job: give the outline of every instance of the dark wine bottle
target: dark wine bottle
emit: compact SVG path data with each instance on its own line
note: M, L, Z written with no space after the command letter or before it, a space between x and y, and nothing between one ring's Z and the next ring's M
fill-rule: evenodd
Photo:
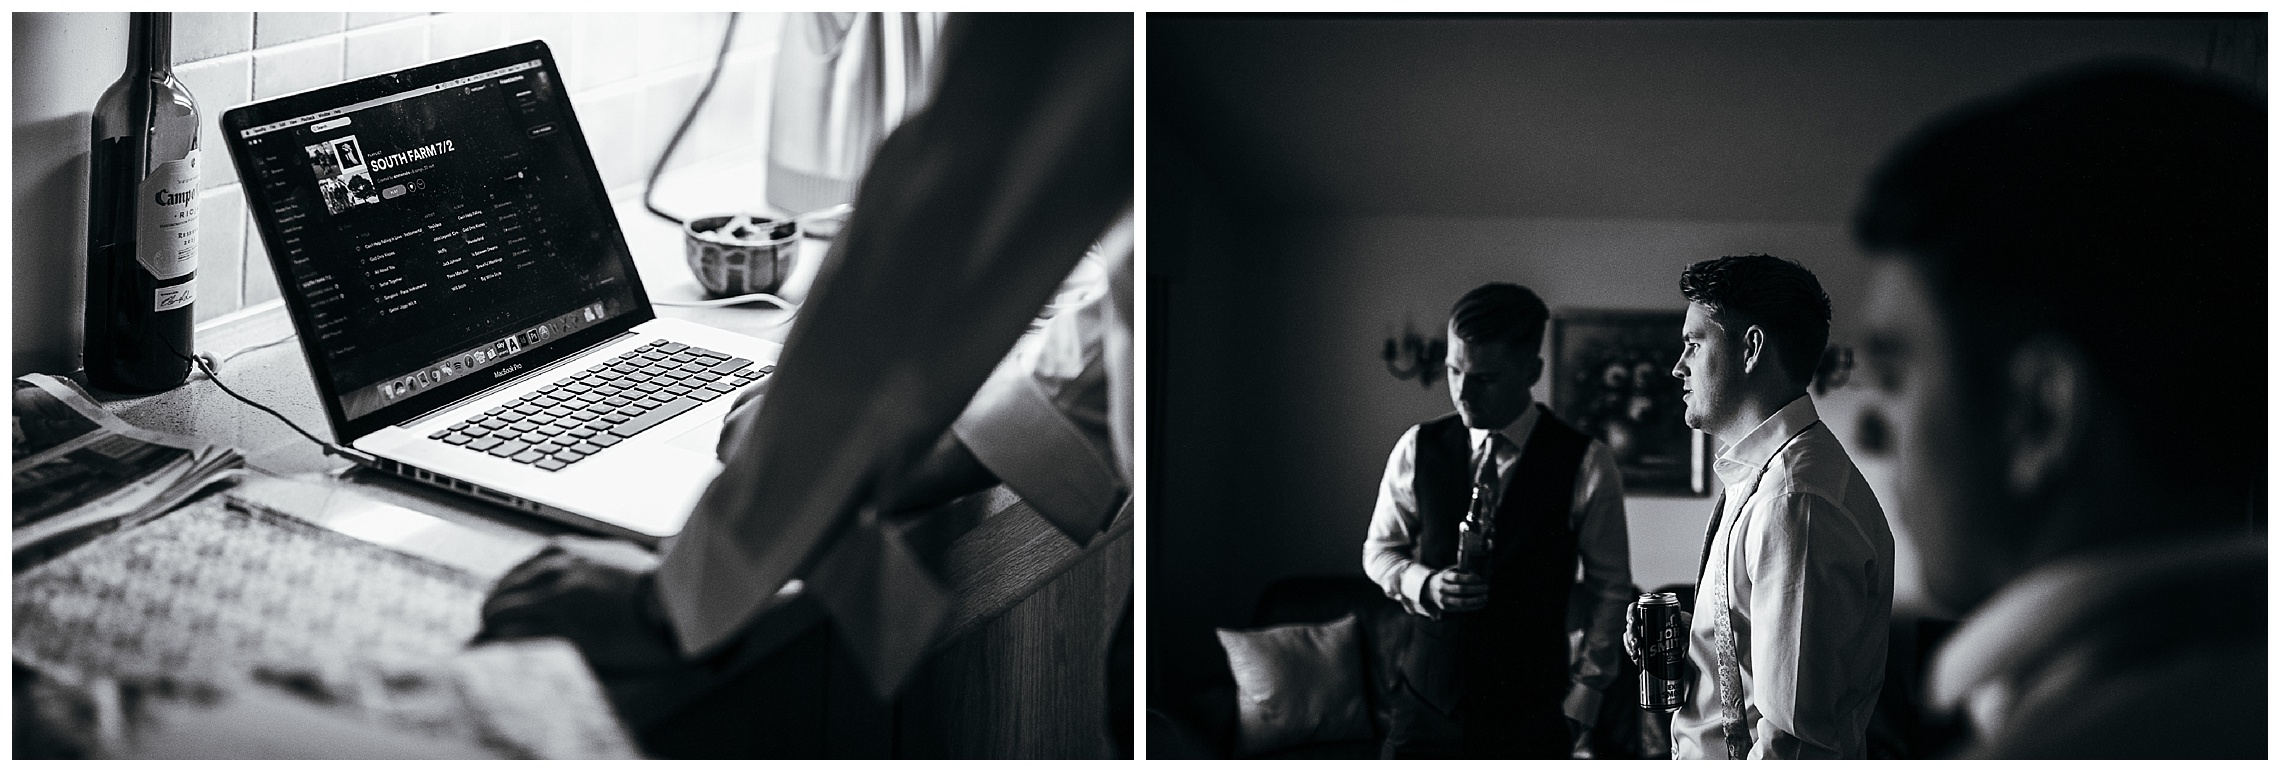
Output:
M198 113L195 101L171 70L171 13L131 13L128 58L123 75L99 99L92 116L88 214L88 261L83 362L89 384L119 394L148 394L172 388L186 381L190 366L197 253Z

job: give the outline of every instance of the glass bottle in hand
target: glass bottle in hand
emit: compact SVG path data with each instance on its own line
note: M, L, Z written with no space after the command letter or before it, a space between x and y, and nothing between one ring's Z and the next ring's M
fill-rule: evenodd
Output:
M1489 574L1493 544L1494 490L1487 482L1474 484L1466 516L1459 523L1459 533L1456 568L1485 580Z

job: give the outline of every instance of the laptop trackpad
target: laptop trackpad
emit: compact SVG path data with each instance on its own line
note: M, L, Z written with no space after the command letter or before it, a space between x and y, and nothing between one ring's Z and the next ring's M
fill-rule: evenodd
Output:
M702 454L709 458L715 455L717 443L724 423L722 420L713 420L686 431L669 441L668 445Z

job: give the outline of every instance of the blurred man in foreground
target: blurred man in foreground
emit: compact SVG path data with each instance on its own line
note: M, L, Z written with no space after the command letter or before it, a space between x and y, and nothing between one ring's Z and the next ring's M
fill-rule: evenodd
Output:
M1863 435L1884 436L1901 465L1900 510L1920 550L1934 600L1967 617L1933 662L1927 690L1934 708L1967 712L1970 756L1992 758L2263 757L2266 753L2265 363L2266 158L2264 105L2236 89L2155 65L2107 65L2055 77L1940 118L1904 144L1874 177L1855 224L1857 238L1878 256L1863 362L1875 400L1863 414Z

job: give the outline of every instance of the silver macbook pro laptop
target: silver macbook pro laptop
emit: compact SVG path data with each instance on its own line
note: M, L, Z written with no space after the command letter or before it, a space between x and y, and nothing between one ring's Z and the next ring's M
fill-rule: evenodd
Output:
M650 542L676 533L718 467L712 447L735 392L772 372L778 344L654 314L547 46L535 41L241 106L222 116L223 133L336 437L382 470L598 531Z

